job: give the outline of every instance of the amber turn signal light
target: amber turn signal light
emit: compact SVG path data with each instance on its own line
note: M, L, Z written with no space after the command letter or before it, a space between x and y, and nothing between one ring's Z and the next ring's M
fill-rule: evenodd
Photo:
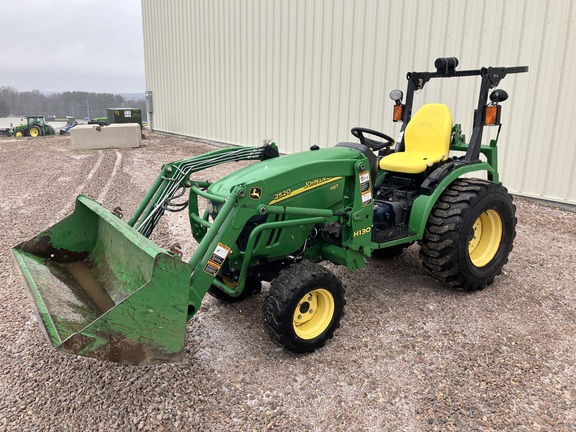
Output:
M396 122L401 122L403 119L403 113L404 105L400 104L396 104L393 108L393 121Z
M499 125L500 123L500 110L501 106L499 105L488 105L485 109L485 113L484 124L487 125Z

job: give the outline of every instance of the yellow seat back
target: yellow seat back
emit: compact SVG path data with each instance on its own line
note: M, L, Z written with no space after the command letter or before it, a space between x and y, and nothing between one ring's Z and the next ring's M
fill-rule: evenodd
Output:
M425 154L438 154L447 156L449 150L452 125L452 117L449 109L445 104L431 103L421 107L408 124L405 131L405 151L409 152L413 151Z

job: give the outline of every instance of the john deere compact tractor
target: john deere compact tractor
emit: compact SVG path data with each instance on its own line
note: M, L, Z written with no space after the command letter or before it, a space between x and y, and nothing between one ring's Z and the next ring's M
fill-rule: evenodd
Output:
M313 351L333 336L343 314L345 300L341 281L320 263L325 260L355 270L364 266L367 256L391 257L418 241L422 263L431 276L449 286L465 290L481 290L500 273L507 260L515 235L515 208L505 187L500 184L497 166L498 135L487 145L481 145L484 126L500 126L501 103L507 99L506 91L495 89L507 75L529 71L527 67L495 67L458 71L456 58L436 59L436 72L409 72L405 98L400 90L393 91L395 121L403 122L398 142L381 132L358 127L351 130L359 142L342 142L330 148L311 147L308 151L280 156L275 145L226 148L164 165L152 187L130 219L124 223L119 212L110 212L86 196L78 196L74 214L13 249L15 259L34 301L45 334L54 347L71 353L130 364L150 364L177 360L183 356L187 323L197 312L207 292L226 302L238 301L259 292L263 280L271 283L263 305L263 323L274 341L297 354ZM438 103L426 104L413 114L413 98L430 80L480 76L480 89L471 138L467 143L459 124L454 124L448 106ZM182 261L176 248L162 249L148 238L165 211L178 211L188 209L192 233L198 244L189 262ZM200 181L196 173L210 167L240 160L259 160L214 182Z

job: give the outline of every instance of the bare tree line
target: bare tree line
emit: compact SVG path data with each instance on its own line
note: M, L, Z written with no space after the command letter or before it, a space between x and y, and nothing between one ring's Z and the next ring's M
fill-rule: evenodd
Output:
M122 107L141 108L144 121L146 117L145 101L141 99L126 100L122 95L107 93L98 93L78 91L68 91L60 93L44 94L37 90L19 92L16 88L1 86L0 91L0 117L36 115L53 116L59 118L70 116L77 118L88 118L106 117L106 108L118 108Z

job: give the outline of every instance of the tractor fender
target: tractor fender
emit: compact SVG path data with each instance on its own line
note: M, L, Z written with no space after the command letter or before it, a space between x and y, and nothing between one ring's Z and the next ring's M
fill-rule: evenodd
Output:
M417 234L419 239L422 238L429 216L437 200L447 187L454 181L466 173L481 171L486 171L493 174L496 172L491 165L485 162L469 164L459 167L444 177L430 195L419 195L414 201L409 220L409 227L410 231Z

